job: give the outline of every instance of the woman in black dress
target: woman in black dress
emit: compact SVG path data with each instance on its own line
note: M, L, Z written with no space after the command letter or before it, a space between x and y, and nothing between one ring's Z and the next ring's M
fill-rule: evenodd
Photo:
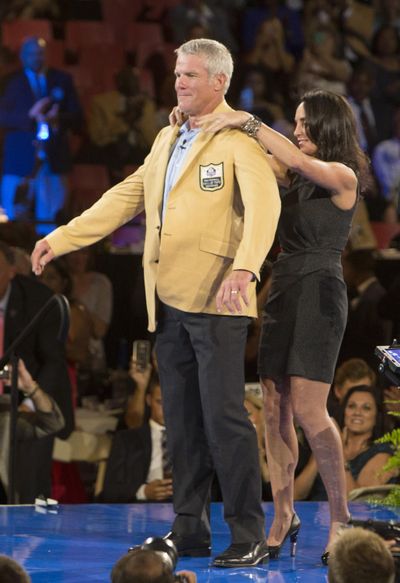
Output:
M300 522L294 510L293 499L294 473L299 455L294 420L302 427L316 459L328 496L331 520L328 544L322 557L323 564L327 563L330 547L338 532L349 520L342 446L338 431L327 412L326 403L347 318L347 296L342 274L341 255L347 241L360 187L360 175L366 174L367 162L358 145L353 115L345 99L328 91L311 91L304 96L296 111L294 134L299 147L246 112L218 113L205 116L197 121L204 130L214 132L226 128L240 128L258 141L267 150L279 184L286 188L282 196L282 212L278 228L278 235L282 251L274 265L272 286L266 306L259 355L259 371L264 392L266 431L266 448L273 492L275 515L268 537L271 558L278 557L283 543L290 536L293 555ZM221 298L229 310L237 307L239 296Z

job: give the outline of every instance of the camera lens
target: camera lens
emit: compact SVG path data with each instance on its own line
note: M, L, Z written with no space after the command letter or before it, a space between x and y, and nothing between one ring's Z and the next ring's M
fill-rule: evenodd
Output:
M175 545L172 540L168 539L164 539L159 537L148 537L143 543L140 548L143 550L151 550L157 553L161 558L163 562L170 570L172 572L174 571L177 563L178 558L178 554Z

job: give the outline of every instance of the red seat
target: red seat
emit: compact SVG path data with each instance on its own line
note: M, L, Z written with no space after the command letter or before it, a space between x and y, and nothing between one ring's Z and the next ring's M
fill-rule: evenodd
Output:
M108 172L106 166L98 164L75 164L69 176L71 190L88 191L93 191L97 192L97 198L106 190L110 187Z
M113 28L108 23L92 21L67 21L65 31L66 48L73 50L79 50L79 47L86 45L93 45L97 46L102 45L111 45L116 43L116 37Z
M132 22L127 25L127 36L125 42L125 47L127 51L135 52L136 56L136 63L138 67L143 66L150 55L157 52L163 52L164 48L164 41L162 29L160 25L156 23L146 23Z
M38 20L16 20L8 22L3 22L1 25L2 44L7 47L15 51L18 51L23 41L29 37L40 37L48 41L53 40L53 33L52 26L50 21L37 19Z
M371 222L371 227L375 236L377 241L377 245L378 249L385 249L389 248L392 239L400 234L400 224L392 224L381 222Z
M51 67L63 69L65 65L64 56L65 58L65 48L64 41L58 40L50 40L47 45L47 53L46 51L48 65Z
M86 71L90 71L90 75L98 80L97 85L103 87L103 90L110 90L115 88L115 75L126 63L126 55L122 45L107 45L105 46L82 46L79 51L79 62L80 68Z

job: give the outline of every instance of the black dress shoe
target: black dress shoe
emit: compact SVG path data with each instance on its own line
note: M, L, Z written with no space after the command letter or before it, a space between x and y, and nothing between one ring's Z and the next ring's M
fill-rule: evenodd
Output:
M205 535L199 535L195 534L191 535L181 535L172 531L162 538L172 540L176 547L179 556L206 557L210 556L211 550L210 538Z
M268 562L269 555L268 548L266 541L262 540L254 543L233 543L223 552L215 558L212 564L215 567L235 568L236 567L250 567L255 566L261 563L263 564Z

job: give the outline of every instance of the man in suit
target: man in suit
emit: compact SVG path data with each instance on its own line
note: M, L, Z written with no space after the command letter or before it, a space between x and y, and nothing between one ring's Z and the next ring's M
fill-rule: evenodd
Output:
M166 467L163 447L165 430L160 383L157 376L152 375L146 397L146 402L149 408L150 414L149 421L143 424L140 428L117 431L113 438L113 442L107 466L101 500L105 502L117 503L139 501L166 501L172 497L172 481L170 475L165 473Z
M391 343L391 323L380 316L378 306L386 291L375 276L375 262L373 249L356 249L343 256L343 275L350 292L353 292L354 296L349 303L348 312L348 319L339 357L340 362L352 358L361 358L374 370L378 362L374 354L376 346Z
M255 285L261 265L273 241L280 209L278 188L264 151L241 130L224 130L215 135L198 131L195 117L214 111L230 111L224 99L233 69L232 57L226 48L215 40L195 39L177 48L176 87L179 109L189 117L183 127L166 127L159 133L144 164L123 182L110 189L91 209L37 243L32 256L33 270L37 275L53 257L95 242L145 209L147 225L143 260L149 330L156 331L156 348L169 450L173 468L173 497L176 516L170 535L181 555L208 555L210 550L209 492L215 469L221 487L225 513L233 543L213 561L216 566L231 567L255 565L266 560L268 554L264 529L264 516L260 502L260 477L256 435L244 409L244 350L250 318L257 315Z
M22 46L20 55L23 69L10 78L0 99L0 127L5 130L1 194L2 199L1 203L10 219L29 217L30 207L34 205L36 220L52 221L63 205L66 192L66 175L71 167L68 130L79 128L82 118L81 109L71 76L64 72L46 67L46 42L42 39L34 37L26 40ZM49 228L42 224L40 232L48 232ZM24 200L17 200L24 191ZM33 178L30 184L26 183L27 178Z
M62 438L67 438L73 427L73 417L71 391L62 341L57 338L60 326L60 315L54 306L44 317L41 322L23 342L17 350L17 356L22 358L29 372L43 390L55 400L65 419L64 429L58 434ZM13 253L5 243L0 241L0 307L2 322L0 329L1 334L2 352L6 351L9 346L18 336L52 295L46 286L28 277L16 274ZM16 487L19 503L33 503L36 496L42 494L48 497L51 493L51 467L53 443L53 437L46 437L39 441L21 443L17 455L17 466Z

